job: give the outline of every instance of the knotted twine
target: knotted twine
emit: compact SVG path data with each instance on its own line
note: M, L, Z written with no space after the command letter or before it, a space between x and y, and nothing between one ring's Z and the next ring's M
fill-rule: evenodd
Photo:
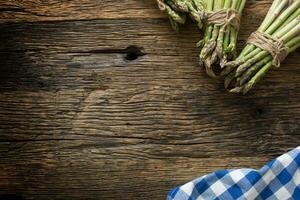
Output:
M274 37L266 33L259 31L255 31L257 32L252 33L249 38L247 42L247 43L252 44L258 47L263 50L268 51L266 52L270 53L273 58L272 64L276 67L280 67L280 64L288 55L289 54L288 49L285 45L283 41L283 40Z
M223 26L224 25L226 27L231 26L237 30L238 31L240 27L241 15L237 10L233 9L220 9L218 10L209 12L203 11L198 11L198 13L200 17L201 20L208 25L214 24L219 26ZM161 9L159 10L164 10L166 9L165 4L165 0L157 0L158 6ZM182 6L181 4L180 9L185 10L183 4Z
M206 12L205 14L204 21L206 21L206 24L209 25L213 24L215 25L228 27L231 26L238 31L239 31L241 18L241 15L237 10L233 9L221 9L219 10L214 11L210 12Z

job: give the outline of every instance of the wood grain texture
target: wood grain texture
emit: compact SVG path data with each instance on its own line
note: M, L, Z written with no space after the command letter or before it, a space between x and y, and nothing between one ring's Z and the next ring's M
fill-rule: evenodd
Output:
M11 196L28 199L165 199L168 189L218 169L246 167L257 168L267 161L300 144L300 68L299 51L292 54L284 63L280 69L272 71L251 94L244 96L230 95L224 90L221 82L209 79L197 65L197 50L194 45L202 36L195 26L190 23L178 35L173 32L166 17L158 11L154 2L129 0L123 1L91 1L87 0L75 1L2 1L0 5L1 16L0 35L0 189L0 197ZM251 32L256 29L270 5L271 0L248 1L245 12L239 42L240 48Z
M46 21L77 20L109 19L132 18L136 19L139 18L143 19L150 18L159 18L163 16L163 14L159 12L155 1L143 0L124 0L120 1L110 0L75 0L71 1L67 0L49 0L45 1L39 0L28 0L24 1L14 0L0 0L0 12L1 21Z

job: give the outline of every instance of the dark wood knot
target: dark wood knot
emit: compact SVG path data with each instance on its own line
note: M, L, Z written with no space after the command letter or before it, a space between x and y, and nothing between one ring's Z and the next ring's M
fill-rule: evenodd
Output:
M136 46L134 45L130 45L132 46L128 46L125 50L126 54L125 59L131 61L136 60L138 57L146 55L145 54L144 49L141 47Z

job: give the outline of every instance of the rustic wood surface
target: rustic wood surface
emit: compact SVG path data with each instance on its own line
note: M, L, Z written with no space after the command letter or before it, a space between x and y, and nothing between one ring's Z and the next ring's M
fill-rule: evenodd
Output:
M167 192L173 187L218 169L243 167L257 168L267 161L300 144L300 51L293 53L284 63L280 69L272 71L253 92L246 96L230 95L223 89L222 82L209 79L197 65L197 50L194 45L202 36L193 23L186 25L179 35L173 32L165 15L158 10L154 1L146 0L125 0L121 1L109 0L47 0L0 0L0 199L123 199L127 200L148 199L165 199ZM257 28L271 4L271 0L249 1L246 6L239 42L240 48L249 34Z

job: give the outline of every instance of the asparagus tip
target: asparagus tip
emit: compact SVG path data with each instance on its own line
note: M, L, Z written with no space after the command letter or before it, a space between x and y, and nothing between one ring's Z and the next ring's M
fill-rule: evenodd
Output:
M243 94L247 94L254 86L255 84L256 83L251 81L249 82L244 86L243 90Z
M236 87L232 89L229 91L232 93L241 93L243 89L243 87Z

